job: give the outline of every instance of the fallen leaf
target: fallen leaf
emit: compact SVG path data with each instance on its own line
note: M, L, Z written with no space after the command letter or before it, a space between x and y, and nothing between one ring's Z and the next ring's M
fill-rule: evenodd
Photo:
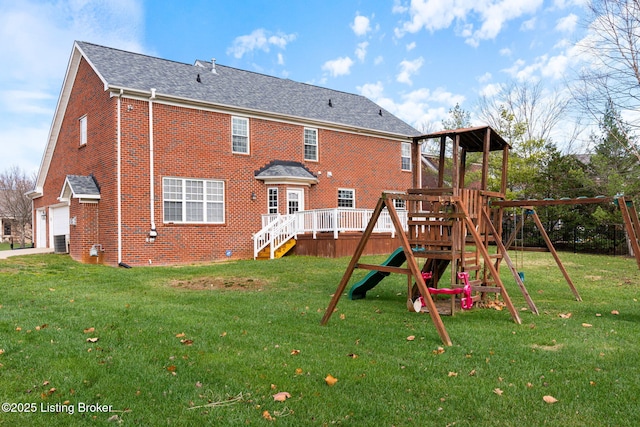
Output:
M274 419L269 412L270 411L265 410L264 412L263 410L262 417L265 419L269 421L273 421Z
M533 388L533 384L530 382L529 382L526 384L527 388Z
M274 394L273 396L272 396L275 402L276 401L283 402L292 396L287 392L283 392L285 391Z
M195 387L200 388L202 388L203 385L202 384L200 381L197 381L195 385Z
M567 319L571 317L572 315L572 313L568 312L570 313L561 313L558 315L560 318Z
M458 375L458 373L456 372L451 371L448 373L448 377L457 377Z
M558 402L558 400L552 396L549 395L545 395L543 398L544 402L548 403L549 404L553 404L557 402Z
M226 337L227 333L228 332L222 332L220 335L220 337Z
M582 323L582 326L586 328L588 328L592 327L592 325L587 323Z
M100 339L97 337L90 337L92 338L88 338L87 337L86 342L92 343L95 343Z
M171 365L167 367L167 371L171 372L175 372L177 368L176 367L175 365Z
M477 370L473 369L469 372L469 376L474 376L476 375L476 371Z
M185 337L185 333L184 332L182 333L176 334L175 337L177 338L181 338Z
M433 354L440 355L438 354L443 354L445 351L443 347L439 347L435 350L433 350Z
M338 381L338 379L334 377L330 374L329 373L325 379L325 381L328 386L332 386L336 384Z
M407 341L411 341L415 340L415 336L412 335L407 337Z
M87 333L91 333L95 331L95 328L93 327L89 327L91 328L84 329L84 331L82 331L86 334Z
M346 317L344 313L342 313L341 315L340 313L340 318L341 320L345 320Z
M618 310L612 310L611 313L613 315L618 315L620 314Z
M303 369L301 368L296 368L295 373L296 375L300 375L303 374Z
M500 396L502 396L503 392L504 391L499 388L497 388L493 390L494 393Z
M293 350L292 350L290 354L293 355L298 355L300 354L300 350L295 349Z
M183 339L179 341L181 342L181 343L185 345L188 345L189 346L193 344L193 340L187 339Z
M349 357L353 359L359 358L358 357L358 355L354 353L351 353L347 355Z

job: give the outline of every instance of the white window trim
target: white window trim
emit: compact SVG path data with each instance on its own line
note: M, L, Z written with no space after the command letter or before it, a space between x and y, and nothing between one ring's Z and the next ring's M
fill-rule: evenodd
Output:
M401 144L401 170L406 171L411 171L412 169L412 162L411 143L403 142ZM408 162L409 166L407 170L404 166L403 161L405 158L408 159ZM408 151L408 156L405 155L405 149L409 150Z
M163 195L162 199L163 209L163 222L166 224L210 224L215 225L224 224L226 219L226 186L224 180L216 179L186 178L182 177L163 177ZM187 181L198 181L203 183L203 198L202 202L203 206L203 221L186 221L187 213L187 205L186 184ZM176 199L167 199L165 196L165 186L168 179L181 181L182 189L182 197L180 200ZM178 221L174 220L167 220L165 210L165 202L178 202L182 203L182 215L181 213L182 220ZM209 182L222 184L222 201L212 201L206 199L206 185ZM207 203L222 203L222 217L220 221L206 221Z
M250 138L249 119L245 117L235 116L231 116L231 149L234 154L238 154L249 155L250 153ZM245 121L246 125L247 135L246 134L247 142L247 146L246 151L236 151L234 148L233 139L235 135L233 129L233 125L234 119ZM238 135L241 136L246 136L244 135Z
M349 188L340 188L336 189L338 190L337 196L338 196L337 202L338 208L351 209L355 209L356 207L356 193L355 189ZM352 196L352 198L353 206L349 207L344 206L340 206L340 191L346 191L351 192ZM345 200L349 200L347 199L342 199Z
M279 191L278 187L268 187L267 190L267 210L268 214L275 214L279 213ZM275 202L275 206L271 206L271 190L275 191L275 195L276 197ZM275 212L271 212L271 208L275 208Z
M317 128L311 128L305 127L303 131L303 156L305 161L319 162L319 133ZM306 135L307 131L313 131L315 134L315 145L311 144L307 144ZM306 146L315 146L315 158L307 158L306 151Z
M79 145L84 147L87 143L87 115L85 115L81 117L80 116L79 120L80 138Z

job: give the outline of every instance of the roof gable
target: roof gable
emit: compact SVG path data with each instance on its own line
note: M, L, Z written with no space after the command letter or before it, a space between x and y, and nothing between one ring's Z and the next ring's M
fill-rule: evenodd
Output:
M59 200L63 201L67 201L73 198L77 198L82 201L91 200L100 200L100 190L93 176L67 175L60 195Z

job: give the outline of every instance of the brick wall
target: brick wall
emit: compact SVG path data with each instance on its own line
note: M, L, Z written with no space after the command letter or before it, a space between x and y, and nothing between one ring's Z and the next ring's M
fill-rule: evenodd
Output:
M304 125L253 117L249 118L250 154L234 154L231 149L231 114L170 105L158 100L153 102L154 194L155 216L151 219L149 100L129 98L124 95L121 104L122 261L131 266L177 264L227 259L227 251L231 251L231 258L250 258L254 255L251 236L261 228L261 214L267 213L267 188L274 186L255 179L254 172L274 160L299 161L318 177L320 183L310 186L279 185L279 213L286 213L286 188L304 188L306 209L337 207L337 188L355 189L356 208L373 208L382 191L411 188L411 172L401 171L401 142L318 127L318 162L304 161ZM78 71L44 188L44 196L36 200L35 207L56 205L66 174L94 175L102 191L98 205L71 205L71 216L77 215L78 225L71 227L71 257L84 261L92 244L103 244L104 252L100 260L112 265L117 264L117 212L116 195L117 99L104 92L102 83L83 59ZM225 223L220 225L163 223L162 177L225 180ZM79 118L86 114L88 121L88 144L79 148ZM154 221L158 236L153 242L148 236Z

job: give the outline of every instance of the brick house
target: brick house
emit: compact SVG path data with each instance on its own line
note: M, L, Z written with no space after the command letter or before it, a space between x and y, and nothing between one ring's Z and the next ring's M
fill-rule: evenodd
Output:
M361 96L219 65L213 60L186 64L77 41L72 51L35 188L30 194L34 208L34 239L37 247L53 247L79 261L131 266L176 264L253 257L252 236L264 226L264 216L325 208L373 208L382 191L403 191L420 183L420 147L410 138L419 132L368 99Z

